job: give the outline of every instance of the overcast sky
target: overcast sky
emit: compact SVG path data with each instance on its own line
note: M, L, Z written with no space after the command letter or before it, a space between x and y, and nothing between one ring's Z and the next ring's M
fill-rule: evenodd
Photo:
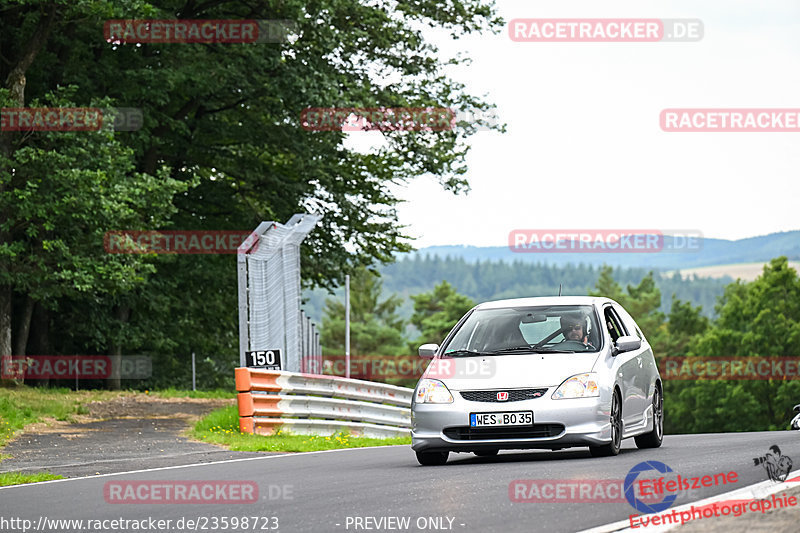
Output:
M474 94L486 94L508 126L508 133L479 132L471 140L468 179L473 190L459 197L443 191L434 179L426 176L396 191L406 202L399 208L400 222L409 225L417 247L450 244L504 246L512 228L568 229L695 229L709 237L735 239L800 228L800 133L665 133L659 127L659 112L665 108L696 107L769 107L800 108L800 78L799 59L800 5L797 0L748 2L727 0L701 2L671 1L499 0L500 13L506 21L516 18L695 18L704 21L704 39L698 42L616 43L559 43L511 42L506 31L494 36L482 35L451 42L435 37L446 55L465 50L474 60L472 65L451 73Z

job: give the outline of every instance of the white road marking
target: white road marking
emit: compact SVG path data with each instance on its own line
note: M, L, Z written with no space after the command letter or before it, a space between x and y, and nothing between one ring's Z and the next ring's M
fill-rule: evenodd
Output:
M274 459L286 457L299 457L311 454L317 454L368 449L377 449L397 447L408 447L410 450L410 445L403 445L373 446L367 447L347 448L306 452L289 452L259 457L251 457L185 465L171 466L114 473L103 474L38 482L0 487L0 490L5 490L36 486L47 484L73 481L131 474L177 469L207 466L212 465L250 461Z

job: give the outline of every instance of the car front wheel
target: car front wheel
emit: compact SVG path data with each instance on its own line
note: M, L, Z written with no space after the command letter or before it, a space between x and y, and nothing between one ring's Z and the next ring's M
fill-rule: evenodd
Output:
M656 387L653 397L653 429L649 432L634 438L638 448L657 448L661 446L663 438L663 396L660 389Z
M590 451L593 457L597 457L614 456L618 455L621 447L622 426L621 407L621 402L618 391L615 391L612 400L610 417L611 431L611 440L608 444L600 446L590 446Z
M416 452L416 456L419 463L424 466L435 466L444 465L447 461L450 452L445 451L443 452Z

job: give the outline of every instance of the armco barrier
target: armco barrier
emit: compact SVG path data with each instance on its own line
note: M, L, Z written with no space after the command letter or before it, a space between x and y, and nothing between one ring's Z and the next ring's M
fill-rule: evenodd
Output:
M366 381L329 376L303 374L283 371L236 368L235 373L241 432L269 435L281 429L297 434L330 435L340 431L348 431L353 435L379 438L405 436L410 435L410 408L413 389Z

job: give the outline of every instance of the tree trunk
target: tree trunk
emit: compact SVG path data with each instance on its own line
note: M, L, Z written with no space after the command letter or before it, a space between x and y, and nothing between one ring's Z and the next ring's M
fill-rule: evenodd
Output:
M31 322L33 312L36 302L29 296L25 296L24 302L17 331L14 340L14 355L22 356L26 354L26 350L28 342Z
M44 46L51 32L56 16L57 5L53 3L46 6L47 12L41 18L31 37L23 48L23 51L10 71L5 81L5 88L9 90L13 105L24 108L25 102L26 72ZM11 354L12 348L11 342L12 328L12 295L13 287L10 282L0 283L0 355ZM0 132L0 156L11 157L13 149L14 132ZM12 236L6 232L0 232L0 245L11 242ZM10 272L9 263L7 259L0 261L0 270ZM11 169L0 166L0 173L10 173ZM0 209L0 227L5 221L5 217ZM0 185L0 195L5 192L5 187Z
M40 355L53 355L53 351L50 345L49 329L50 323L49 311L43 307L39 302L34 307L31 323L31 330L29 334L28 345L29 350L33 356ZM49 379L28 380L30 384L38 386L49 386L51 380Z
M115 308L114 313L115 317L119 322L119 331L114 340L111 346L110 354L112 373L109 379L108 388L112 390L121 390L121 365L123 346L123 336L122 332L125 324L128 322L130 315L130 307L126 305L120 305Z
M8 358L12 355L11 346L11 302L12 292L10 287L6 286L0 286L0 365L5 365L4 359ZM14 379L13 381L9 376L9 384L14 384L18 382ZM3 383L6 384L6 378L3 378Z

